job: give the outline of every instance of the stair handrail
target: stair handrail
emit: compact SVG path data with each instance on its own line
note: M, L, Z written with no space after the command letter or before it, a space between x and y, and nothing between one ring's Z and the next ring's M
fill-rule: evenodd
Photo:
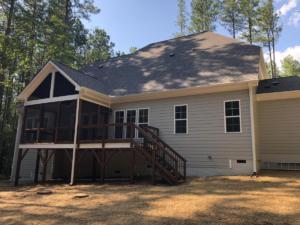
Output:
M153 137L154 135L154 138L159 140L162 144L175 154L177 156L181 159L186 162L186 159L177 152L170 146L165 142L158 136L153 132L149 129L148 128L146 125L144 128L143 126L143 128L148 130L149 134L150 132Z

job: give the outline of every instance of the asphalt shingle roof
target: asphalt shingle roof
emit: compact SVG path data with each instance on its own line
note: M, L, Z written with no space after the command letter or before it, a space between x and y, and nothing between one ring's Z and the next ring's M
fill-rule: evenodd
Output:
M200 33L151 44L132 54L114 58L104 61L98 61L90 65L85 66L79 71L69 68L62 64L57 65L80 85L87 87L111 96L118 96L183 88L247 81L258 80L258 76L260 53L260 47L251 45L211 32Z
M298 76L292 76L290 77L286 77L276 78L264 80L260 80L259 83L257 90L257 94L271 93L276 92L280 92L289 91L300 90L300 77Z

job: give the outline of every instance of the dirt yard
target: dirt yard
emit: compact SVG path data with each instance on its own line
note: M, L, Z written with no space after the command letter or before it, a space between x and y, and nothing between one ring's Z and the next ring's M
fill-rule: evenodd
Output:
M0 182L0 225L17 224L106 224L144 225L157 224L171 225L204 224L219 225L223 224L262 225L283 225L300 224L300 172L277 172L262 175L258 178L242 177L229 177L199 178L190 179L187 183L179 186L170 186L143 184L128 185L124 184L92 184L71 186L65 185L31 186L24 186L13 188L4 182ZM52 195L38 195L36 191L45 190L53 190ZM79 194L87 194L87 198L73 198Z

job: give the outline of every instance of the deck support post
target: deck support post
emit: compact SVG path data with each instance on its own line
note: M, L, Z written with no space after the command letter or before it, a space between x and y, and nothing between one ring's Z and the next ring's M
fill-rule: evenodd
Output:
M105 179L105 175L106 159L106 151L103 147L102 152L101 156L102 154L102 159L101 162L102 160L101 169L101 181L103 184Z
M96 173L97 169L96 171L97 166L96 168L97 164L97 162L96 158L92 152L91 151L93 159L92 160L92 182L95 182L96 180Z
M36 163L35 168L34 183L37 184L38 184L39 168L40 162L40 149L37 150Z
M158 146L155 146L152 151L152 183L155 184L155 178L156 180L155 175L155 169L156 171L155 164L156 151L156 147Z
M47 170L48 160L48 149L45 149L44 151L45 155L44 153L43 166L43 172L42 179L42 183L45 183L46 179Z
M74 185L75 175L76 159L76 154L77 148L73 148L72 158L71 173L70 185Z
M12 166L11 171L10 181L15 181L14 174L15 176L16 171L16 167L18 159L19 145L21 141L22 137L22 134L24 121L25 115L24 117L25 112L24 107L23 105L18 105L17 108L18 116L18 120L17 131L15 140L14 153Z
M130 182L133 183L134 183L135 169L135 149L131 147L131 158L130 162L131 166L131 173Z
M14 186L17 186L19 183L19 176L21 164L22 158L22 149L18 149L17 162L15 174L14 181Z
M76 162L76 153L78 146L78 136L79 122L80 118L81 104L80 97L77 98L76 111L75 123L74 130L74 143L73 152L72 163L71 172L70 185L74 185L75 172Z

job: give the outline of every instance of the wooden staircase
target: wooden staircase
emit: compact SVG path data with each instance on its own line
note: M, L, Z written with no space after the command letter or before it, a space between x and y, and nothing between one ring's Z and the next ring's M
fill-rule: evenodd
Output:
M175 185L184 182L186 178L186 160L159 137L159 129L149 126L138 126L132 123L132 125L138 132L141 138L132 140L133 147L137 150L137 152L141 153L147 161L151 163L153 171L153 182L158 174L160 176L171 185Z

